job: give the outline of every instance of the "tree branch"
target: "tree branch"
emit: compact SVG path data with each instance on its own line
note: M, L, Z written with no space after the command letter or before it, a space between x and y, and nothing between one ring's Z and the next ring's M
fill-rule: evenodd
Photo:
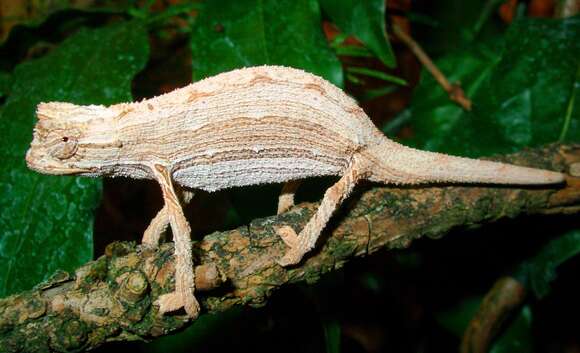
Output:
M352 258L366 256L381 249L408 247L412 240L425 236L439 238L454 228L479 226L501 218L533 213L558 214L580 212L580 178L569 177L565 186L547 187L442 186L438 187L392 187L372 185L361 186L333 219L318 247L298 267L282 268L275 262L286 250L274 229L287 224L299 231L315 211L317 204L303 203L283 215L254 220L250 225L226 232L216 232L193 244L194 256L198 264L196 284L200 289L198 296L205 312L223 311L235 305L264 305L272 292L288 283L304 281L315 282L323 274L340 267ZM165 334L189 324L184 315L177 314L160 316L152 304L159 295L173 290L173 244L164 244L157 250L151 250L129 243L111 243L103 256L81 267L73 274L60 272L34 289L0 300L0 352L37 352L90 349L109 341L147 339ZM552 145L541 149L529 150L496 159L516 164L577 173L580 160L580 145Z

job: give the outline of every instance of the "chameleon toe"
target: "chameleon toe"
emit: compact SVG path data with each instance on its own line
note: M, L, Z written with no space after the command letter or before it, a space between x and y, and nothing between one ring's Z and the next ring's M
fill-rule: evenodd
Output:
M284 242L286 245L292 249L297 247L298 245L298 236L296 232L289 226L282 226L278 228L277 227L276 232Z

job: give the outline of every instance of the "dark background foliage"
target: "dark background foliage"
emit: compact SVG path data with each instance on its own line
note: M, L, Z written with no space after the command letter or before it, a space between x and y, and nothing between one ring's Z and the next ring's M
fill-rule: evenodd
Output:
M580 142L580 16L561 19L563 1L459 0L430 1L336 0L209 0L201 2L170 1L38 1L0 1L0 269L0 297L30 288L59 269L70 270L98 255L112 239L137 240L162 203L156 184L131 180L106 180L38 175L26 169L23 155L31 139L35 105L47 101L68 101L81 104L108 104L150 97L232 68L266 64L290 65L321 75L356 98L377 125L391 137L421 148L474 157L509 152L553 142ZM499 277L509 275L519 280L532 294L502 327L490 350L494 352L579 352L578 328L568 324L579 316L577 274L580 267L580 223L577 218L545 216L505 220L479 230L459 230L442 239L418 241L406 250L386 252L353 262L318 283L287 288L276 293L264 308L240 308L218 315L204 315L186 331L148 343L111 344L98 349L103 352L128 349L145 352L185 351L380 352L436 352L457 350L464 330L485 294ZM199 194L187 210L195 237L240 225L275 212L279 184ZM390 33L394 23L413 35L452 82L459 82L474 105L470 112L455 104L400 40ZM308 180L298 193L298 200L317 200L332 180Z

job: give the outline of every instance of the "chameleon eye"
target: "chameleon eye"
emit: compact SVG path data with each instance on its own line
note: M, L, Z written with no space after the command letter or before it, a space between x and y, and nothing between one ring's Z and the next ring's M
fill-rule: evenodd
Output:
M75 154L78 148L77 139L73 137L63 136L57 144L51 149L50 154L54 157L62 160L70 158Z

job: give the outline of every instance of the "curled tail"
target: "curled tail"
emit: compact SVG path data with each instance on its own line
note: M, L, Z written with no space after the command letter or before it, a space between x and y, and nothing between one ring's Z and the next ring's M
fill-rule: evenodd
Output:
M387 139L382 143L368 149L364 156L371 164L369 168L369 180L385 183L410 184L437 182L477 183L525 185L555 184L564 182L564 175L560 173L546 170L517 166L503 163L458 157L437 153L417 150L401 145Z

